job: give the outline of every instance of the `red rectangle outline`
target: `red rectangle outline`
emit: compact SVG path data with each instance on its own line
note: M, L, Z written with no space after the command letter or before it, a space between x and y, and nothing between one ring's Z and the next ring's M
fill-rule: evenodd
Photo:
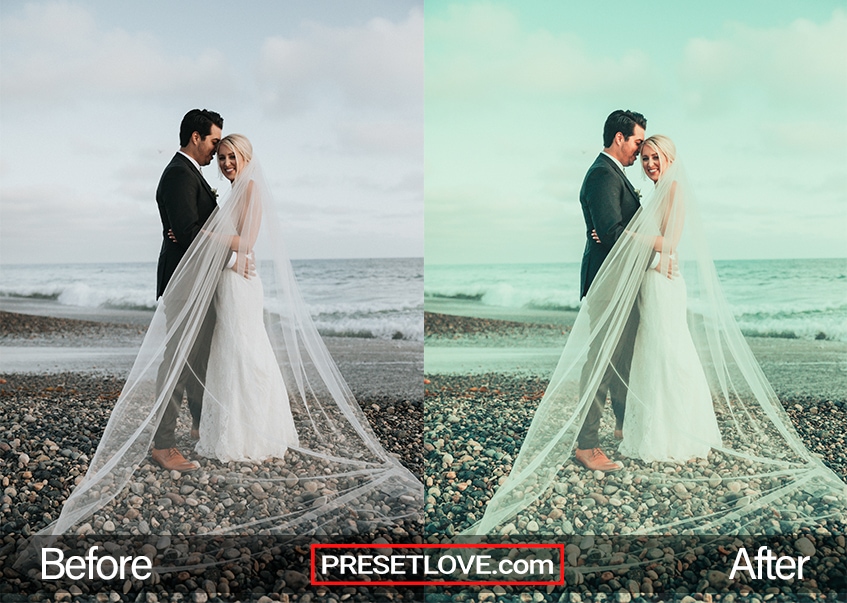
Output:
M374 585L397 586L494 586L498 585L521 586L530 586L565 585L565 547L564 543L552 544L471 544L462 543L448 544L380 544L376 543L364 544L335 544L314 543L310 544L310 578L312 586L363 586ZM351 548L401 548L418 549L449 548L460 549L475 548L479 549L502 548L537 548L548 549L555 548L560 550L560 565L559 580L553 581L501 581L491 580L469 581L447 581L437 580L425 581L401 580L383 581L379 580L365 581L316 581L316 551L320 548L342 549Z

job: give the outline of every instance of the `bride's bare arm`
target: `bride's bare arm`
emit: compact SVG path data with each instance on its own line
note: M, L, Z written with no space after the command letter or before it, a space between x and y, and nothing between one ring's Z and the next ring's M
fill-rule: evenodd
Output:
M255 274L255 259L252 253L253 246L259 234L262 215L261 202L254 196L254 180L249 180L244 199L237 220L236 229L239 234L231 236L230 243L230 249L236 253L235 262L231 269L247 278Z
M216 239L222 242L227 240L230 251L234 253L227 266L236 272L248 278L255 273L255 265L252 256L252 250L259 233L262 215L261 203L254 198L254 181L250 180L248 184L243 203L237 216L236 231L240 233L236 235L225 235L221 233L215 233L205 230L201 230L202 234L207 237Z
M671 185L669 194L670 198L662 220L661 229L662 235L655 238L653 248L655 251L660 252L674 253L680 239L685 217L683 203L677 203L676 192L677 194L677 183L675 180Z
M233 236L231 244L231 249L235 251L251 251L259 234L262 216L261 202L254 197L254 182L252 179L247 186L245 203L238 220L238 226L239 235Z

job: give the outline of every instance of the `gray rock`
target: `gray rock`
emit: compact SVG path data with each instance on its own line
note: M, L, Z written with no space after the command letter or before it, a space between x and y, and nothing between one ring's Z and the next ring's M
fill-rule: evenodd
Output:
M814 545L808 538L804 537L799 537L795 542L795 550L801 555L811 557L816 554L816 549Z
M711 587L719 591L724 590L730 586L731 581L726 573L718 570L709 570L707 573L707 579Z
M295 590L299 590L300 588L304 588L309 585L309 578L303 574L294 570L286 570L284 573L283 578L289 587Z

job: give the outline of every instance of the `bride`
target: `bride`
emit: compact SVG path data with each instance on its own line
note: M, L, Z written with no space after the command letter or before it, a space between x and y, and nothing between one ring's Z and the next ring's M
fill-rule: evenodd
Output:
M529 531L559 535L581 532L590 534L785 533L806 525L830 533L844 533L847 487L819 458L806 449L740 331L722 291L704 236L694 192L670 139L656 135L644 142L642 166L656 186L615 244L591 285L516 459L486 505L483 517L467 530L468 534L518 534ZM578 437L604 376L615 367L614 355L631 315L640 314L628 379L618 375L628 391L619 452L625 458L616 473L586 472L572 460ZM658 250L661 263L654 270L650 268Z
M297 446L299 442L291 412L284 382L263 322L264 293L261 280L257 275L244 279L242 267L222 271L214 296L216 318L210 348L198 441L195 449L200 455L226 461L263 460L270 457L282 457L289 446ZM252 253L261 226L262 206L254 180L239 183L230 198L237 235L230 237L230 247L242 261L253 260ZM237 177L250 178L248 168L252 158L252 145L244 135L230 133L218 145L217 158L221 173L233 184Z
M636 299L639 321L633 349L621 442L619 452L624 456L649 461L684 461L697 457L706 458L711 448L721 446L721 440L708 383L688 328L686 312L686 288L684 279L660 263L655 270L646 270ZM684 200L676 195L677 186L672 181L662 188L663 197L652 200L661 208L658 226L661 235L653 239L653 249L667 260L675 261L685 219ZM662 134L646 138L641 149L642 167L648 178L657 184L675 160L676 150L672 141Z
M42 531L41 535L100 532L107 526L116 533L144 534L153 528L175 534L269 533L291 535L314 534L361 534L385 527L407 533L419 532L423 490L421 482L381 445L317 331L300 291L286 251L272 192L245 136L231 135L222 140L219 159L220 170L232 183L231 192L202 226L171 277L89 467L65 503L57 520ZM169 402L185 371L192 372L191 356L196 340L204 335L210 308L214 308L215 324L205 379L195 373L204 391L197 452L206 457L192 473L158 473L149 460L149 449ZM185 506L164 511L155 501L184 490ZM235 270L225 269L234 249L237 253ZM244 279L255 261L256 276Z

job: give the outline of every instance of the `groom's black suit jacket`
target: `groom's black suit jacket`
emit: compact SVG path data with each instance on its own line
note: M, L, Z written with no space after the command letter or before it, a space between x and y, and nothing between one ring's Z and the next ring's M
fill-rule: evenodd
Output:
M639 196L623 172L611 158L601 153L589 169L583 182L579 197L585 221L587 238L581 266L581 297L585 296L603 262L640 206ZM592 229L596 231L601 243L596 243L591 236Z
M181 259L204 224L217 206L216 195L198 170L185 155L177 153L165 169L157 189L156 198L163 229L163 241L159 257L157 273L157 298L161 296ZM168 235L170 228L178 242L171 241Z

